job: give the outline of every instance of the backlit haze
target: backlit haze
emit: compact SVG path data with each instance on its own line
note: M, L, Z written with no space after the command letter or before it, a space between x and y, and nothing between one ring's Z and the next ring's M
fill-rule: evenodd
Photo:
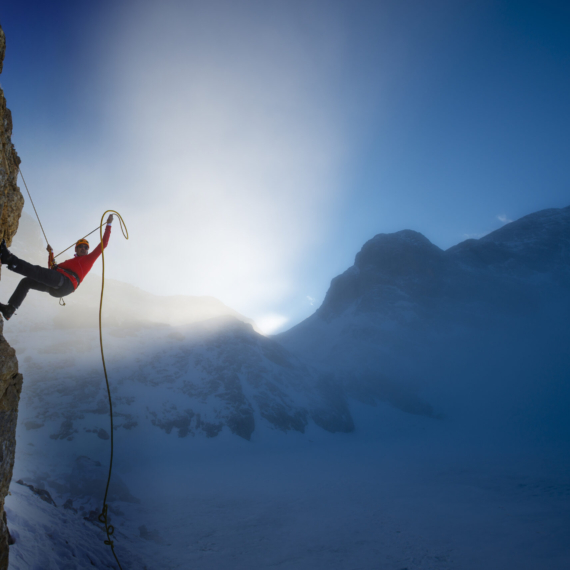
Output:
M22 160L22 168L52 246L59 251L95 227L105 209L119 210L128 225L130 241L123 241L116 223L107 260L109 275L155 294L211 295L250 318L266 333L284 330L310 315L320 304L332 278L351 265L362 244L376 234L411 228L445 249L469 237L479 237L535 210L568 206L570 199L568 167L570 119L568 108L570 48L568 4L560 2L440 1L337 2L329 1L221 2L148 1L45 4L20 0L1 6L0 17L8 42L2 82L14 122L13 141ZM26 212L34 214L26 196Z

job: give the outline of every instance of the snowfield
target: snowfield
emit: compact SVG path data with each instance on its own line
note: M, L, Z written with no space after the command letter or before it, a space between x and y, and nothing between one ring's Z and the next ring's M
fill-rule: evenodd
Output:
M401 413L387 406L382 424L367 409L360 415L362 427L357 433L332 435L316 429L305 435L269 431L257 441L246 442L229 433L211 440L181 439L157 430L145 449L126 455L124 440L117 455L117 473L140 502L112 500L117 552L124 568L172 569L177 568L230 569L262 568L309 569L379 568L388 570L451 569L567 569L570 558L566 539L569 528L570 488L568 473L556 460L555 450L512 450L506 455L497 444L492 450L466 445L458 455L462 437L453 438L428 419L419 417L411 423L402 421ZM8 521L17 543L11 547L11 568L84 568L87 557L99 568L113 567L98 526L63 508L68 493L60 495L48 484L58 507L48 504L15 482L7 502ZM85 497L73 501L75 507L86 501ZM97 492L87 508L96 506ZM58 473L56 464L45 475Z
M333 280L327 299L311 318L273 339L258 334L247 319L212 298L155 299L161 310L148 314L136 310L153 296L113 281L106 290L110 303L104 314L104 339L115 420L115 460L108 505L122 568L157 570L180 569L230 570L276 568L287 570L567 570L570 566L570 415L570 352L570 274L570 208L536 213L479 240L469 240L444 253L415 231L378 236L366 244L352 268ZM96 326L96 278L93 274L63 309L56 300L33 292L3 331L17 352L24 383L18 420L16 465L6 512L14 543L10 548L11 570L115 568L97 517L101 509L110 455L110 425ZM41 245L31 226L18 234L14 249L32 257ZM1 289L10 290L18 281L5 271Z

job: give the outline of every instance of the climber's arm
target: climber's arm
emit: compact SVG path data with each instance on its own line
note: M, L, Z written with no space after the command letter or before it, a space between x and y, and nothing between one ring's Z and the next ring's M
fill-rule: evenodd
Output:
M46 249L49 253L48 260L48 268L52 268L55 264L55 261L53 251L50 245L48 244Z

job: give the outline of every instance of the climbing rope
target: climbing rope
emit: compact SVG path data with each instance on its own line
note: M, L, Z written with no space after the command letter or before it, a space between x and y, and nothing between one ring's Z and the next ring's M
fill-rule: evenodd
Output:
M37 218L41 229L45 239L47 245L49 245L49 241L48 241L40 219L36 209L32 198L26 183L22 172L20 167L18 167L18 171L21 177L32 205Z
M121 566L114 549L114 542L111 538L114 532L114 527L108 523L108 509L107 500L112 471L114 448L114 435L112 401L104 354L102 332L102 311L104 290L105 274L105 266L103 236L102 228L105 215L109 213L117 215L121 226L121 230L125 239L128 239L128 231L124 222L120 214L113 210L107 210L103 215L101 219L100 230L100 236L102 263L102 281L99 314L99 330L101 354L109 403L110 415L110 434L111 448L109 469L103 503L102 511L98 518L101 523L104 524L107 538L104 542L106 545L110 546L114 557L120 570L122 570Z
M54 259L58 257L76 245L77 242L74 242L68 247L64 250L54 256ZM81 238L79 239L84 239L98 230L102 228L104 224L100 224L102 225L98 226L93 230ZM123 234L124 236L124 231ZM81 240L76 240L79 241Z
M99 314L99 327L100 347L103 367L109 403L110 417L110 437L111 447L109 468L103 503L102 513L97 518L104 525L107 538L103 544L110 546L119 570L123 570L114 548L114 542L111 538L114 533L114 527L109 524L108 515L108 506L107 501L112 472L114 449L114 430L113 419L112 400L104 353L102 333L102 311L104 291L105 275L105 262L103 236L103 231L104 219L106 214L116 214L118 218L123 236L128 239L128 230L121 215L117 211L111 210L106 210L103 215L99 226L81 239L84 239L99 229L100 233L100 238L102 262L102 281ZM21 169L17 169L23 181L46 242L49 245L45 232L23 175ZM75 245L76 241L73 244L55 256L54 259Z
M36 208L28 188L22 171L20 167L18 167L18 172L21 177L32 205L47 245L49 245L49 243L39 216L37 212ZM58 257L76 245L77 242L74 242L68 247L56 255L55 254L54 259ZM103 223L99 226L98 226L93 230L80 239L84 239L95 232L103 227Z

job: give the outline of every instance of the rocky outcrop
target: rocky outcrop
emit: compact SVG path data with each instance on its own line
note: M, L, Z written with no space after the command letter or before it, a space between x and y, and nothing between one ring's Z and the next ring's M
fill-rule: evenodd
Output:
M4 509L4 501L11 480L15 454L15 435L19 400L22 384L22 375L18 373L18 364L15 351L6 341L3 335L3 321L0 321L0 570L8 569L8 544L9 536ZM12 120L2 89L0 87L0 141L1 145L0 170L0 240L4 238L9 245L18 228L18 224L24 202L23 197L16 183L20 160L11 142ZM5 50L5 35L0 27L0 73L2 69Z

